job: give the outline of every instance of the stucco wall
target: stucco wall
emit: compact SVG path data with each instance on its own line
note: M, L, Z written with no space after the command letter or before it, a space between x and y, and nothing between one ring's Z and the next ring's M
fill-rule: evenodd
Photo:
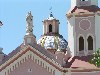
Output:
M8 75L55 75L49 72L45 69L37 64L33 62L34 61L30 59L28 60L17 68ZM28 70L30 70L31 68L31 72L28 72Z
M87 54L88 52L88 45L87 40L88 36L91 36L93 39L93 44L94 42L93 48L95 51L95 18L93 17L77 17L75 20L75 25L76 39L77 39L76 42L76 49L78 53L79 49L79 38L81 35L84 39L84 49ZM90 26L87 30L83 30L80 26L82 19L83 20L88 20L90 22ZM86 27L88 24L84 21L83 23L82 21L82 25L84 25Z
M49 26L51 23L52 27L52 32L55 33L59 33L59 23L61 23L57 20L55 19L53 20L47 20L43 21L43 34L48 34L49 30Z

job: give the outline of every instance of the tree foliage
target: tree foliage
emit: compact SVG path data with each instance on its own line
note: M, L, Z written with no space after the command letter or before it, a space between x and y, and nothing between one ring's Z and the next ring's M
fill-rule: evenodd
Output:
M90 61L90 63L96 65L94 66L100 67L100 48L95 52L93 53L93 57Z

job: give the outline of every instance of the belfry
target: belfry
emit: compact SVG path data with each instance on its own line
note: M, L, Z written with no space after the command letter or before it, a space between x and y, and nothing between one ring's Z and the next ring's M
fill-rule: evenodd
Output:
M71 0L71 10L67 12L69 13L66 14L68 21L68 43L73 56L83 56L92 55L94 51L95 52L99 47L100 49L100 38L99 40L100 36L98 32L100 32L100 26L98 25L100 17L100 8L98 6L98 0Z

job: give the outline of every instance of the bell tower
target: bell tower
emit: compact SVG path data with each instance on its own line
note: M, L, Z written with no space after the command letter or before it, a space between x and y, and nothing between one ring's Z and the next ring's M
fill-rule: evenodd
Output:
M89 6L93 5L98 6L98 0L71 0L71 7L79 6L77 7L84 6Z
M85 56L93 54L93 53L96 49L100 48L99 43L100 45L100 34L97 32L100 32L100 25L98 25L100 18L100 8L98 6L98 0L71 0L71 7L72 7L74 8L70 8L72 9L66 14L68 23L68 44L73 56Z

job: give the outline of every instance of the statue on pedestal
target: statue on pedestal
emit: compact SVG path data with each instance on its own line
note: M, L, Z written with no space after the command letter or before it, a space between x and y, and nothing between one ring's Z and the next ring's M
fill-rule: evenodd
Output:
M31 11L27 13L29 14L26 16L26 23L27 21L26 30L26 35L30 35L33 34L33 17L31 13Z

